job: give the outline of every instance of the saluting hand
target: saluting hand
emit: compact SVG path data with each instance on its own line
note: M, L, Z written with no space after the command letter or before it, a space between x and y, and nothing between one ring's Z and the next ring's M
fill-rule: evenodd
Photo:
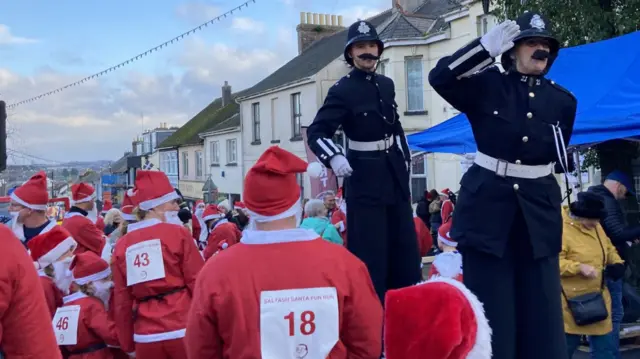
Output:
M481 43L485 50L489 53L491 57L496 57L511 49L514 45L513 39L520 33L520 27L515 21L507 20L496 26L487 32L480 40Z
M347 159L342 155L337 155L330 160L330 165L334 173L339 177L346 177L350 176L353 171Z

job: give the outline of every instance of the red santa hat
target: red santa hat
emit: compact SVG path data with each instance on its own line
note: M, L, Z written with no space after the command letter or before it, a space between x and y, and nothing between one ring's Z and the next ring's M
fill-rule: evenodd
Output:
M15 189L10 198L14 201L25 207L35 210L46 211L49 199L49 195L47 187L47 177L45 171L40 171L34 175L22 185Z
M444 244L449 246L456 247L457 246L457 242L450 237L450 232L452 224L452 221L447 221L447 222L441 225L438 231L438 240L442 242Z
M194 209L196 209L198 206L203 205L201 206L206 206L203 200L197 200L195 203Z
M315 174L318 163L309 166L304 160L277 146L272 146L263 153L255 164L248 172L245 178L243 198L246 205L248 214L255 220L259 222L266 222L273 221L294 216L302 211L300 200L300 189L297 178L297 173L311 172Z
M123 219L127 221L137 221L136 217L133 213L134 207L135 209L135 204L131 197L128 194L128 192L125 192L123 198L123 202L122 202L120 210L122 214Z
M234 204L234 208L237 209L245 210L246 209L246 205L241 201L236 201Z
M441 190L440 194L445 196L449 196L451 194L451 190L448 188L444 188L446 189Z
M72 195L72 199L74 203L84 203L94 201L96 198L96 191L92 185L83 182L72 185L71 189Z
M386 359L488 359L492 358L491 337L492 331L485 316L483 306L474 294L461 283L453 279L442 277L435 277L428 281L414 286L388 291L385 300L385 323L384 336Z
M108 263L93 252L84 252L75 256L70 266L73 276L73 281L79 285L84 285L90 282L101 280L107 278L111 273L110 267Z
M33 237L27 244L32 259L39 264L41 268L43 268L57 261L62 255L71 250L72 252L76 247L78 243L74 240L69 232L61 226L55 226L50 230Z
M225 213L223 211L219 206L209 204L205 209L203 213L203 220L206 221L224 218L225 217Z
M102 214L106 214L107 212L113 208L113 205L111 200L105 200L103 204L103 207L101 212Z
M128 193L132 200L136 202L141 209L147 211L151 209L173 200L180 199L180 196L172 186L166 174L160 171L138 170L136 176L135 185L133 189L128 190Z

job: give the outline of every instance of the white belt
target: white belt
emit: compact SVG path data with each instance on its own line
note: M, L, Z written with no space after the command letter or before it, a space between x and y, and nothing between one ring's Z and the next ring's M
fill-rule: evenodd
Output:
M383 140L367 142L356 141L349 139L348 142L348 146L349 150L360 151L383 151L388 149L393 146L393 142L391 137Z
M529 179L534 179L544 177L552 173L554 168L554 164L531 166L511 163L488 156L480 152L477 151L474 162L481 167L496 173L496 175L503 177L511 177Z

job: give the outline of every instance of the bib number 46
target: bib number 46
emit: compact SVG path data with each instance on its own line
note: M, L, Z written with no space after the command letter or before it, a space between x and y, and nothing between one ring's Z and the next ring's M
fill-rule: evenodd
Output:
M303 335L312 335L316 331L315 316L315 312L307 310L302 312L300 316L299 332ZM289 336L294 337L296 334L296 316L294 312L291 312L283 318L289 322Z
M56 329L61 330L67 330L68 328L68 324L69 318L67 317L60 317L57 323L56 324Z

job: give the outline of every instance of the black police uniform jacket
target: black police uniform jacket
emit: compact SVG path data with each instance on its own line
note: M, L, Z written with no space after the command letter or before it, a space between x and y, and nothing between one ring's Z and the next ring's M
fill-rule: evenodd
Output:
M523 75L512 70L503 73L496 67L485 68L494 62L477 38L452 55L441 59L429 75L429 82L440 96L468 117L479 152L497 159L524 165L545 165L559 161L556 140L561 147L559 127L564 144L568 145L573 129L577 105L577 100L570 92L542 76ZM561 249L562 223L561 212L562 194L556 179L552 174L538 179L526 179L500 176L475 164L464 175L460 183L461 187L454 218L451 236L457 240L461 248L471 248L499 256L503 255L511 232L515 216L520 210L528 227L519 231L521 237L513 240L531 240L534 259L558 254Z
M348 200L352 199L365 204L395 204L400 196L408 202L410 197L409 186L409 167L411 159L405 135L399 120L395 98L395 89L393 81L389 78L379 74L353 69L350 73L342 78L331 87L323 104L307 131L308 143L309 147L323 164L330 169L330 160L337 155L343 154L343 149L335 144L331 139L341 125L345 136L353 141L369 142L388 139L390 148L386 151L358 151L348 150L346 156L353 170L351 176L345 179L345 195Z

